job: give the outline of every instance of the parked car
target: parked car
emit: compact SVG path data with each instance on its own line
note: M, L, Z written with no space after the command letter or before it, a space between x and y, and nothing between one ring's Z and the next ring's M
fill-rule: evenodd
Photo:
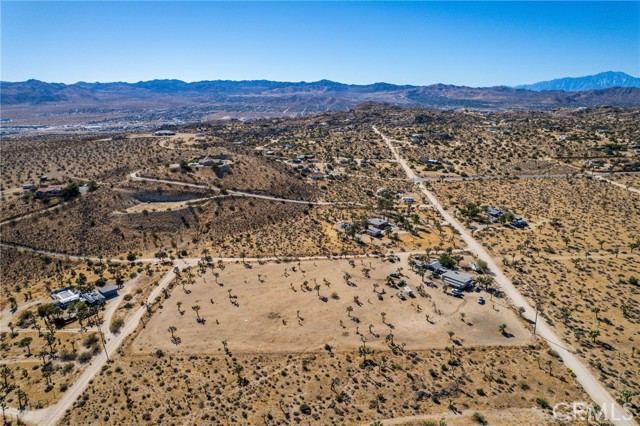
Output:
M479 297L478 302L480 305L484 305L485 303L485 299L483 297Z
M453 289L455 290L452 290L451 294L455 297L462 297L463 295L461 291L457 289Z
M396 294L399 299L404 301L405 299L406 301L406 298L404 294L402 293L398 293Z
M473 271L477 272L481 272L482 270L479 265L475 262L471 262L473 263L470 263L470 267Z
M383 296L380 292L379 294L378 292L377 297L379 300L383 300Z
M180 271L179 267L175 266L173 269L173 272L177 274L177 273L181 272Z

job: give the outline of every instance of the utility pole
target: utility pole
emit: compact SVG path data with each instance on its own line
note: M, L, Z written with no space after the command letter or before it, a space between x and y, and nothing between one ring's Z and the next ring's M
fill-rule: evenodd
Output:
M534 325L533 334L536 335L537 322L538 316L538 303L536 303L536 309L535 314Z

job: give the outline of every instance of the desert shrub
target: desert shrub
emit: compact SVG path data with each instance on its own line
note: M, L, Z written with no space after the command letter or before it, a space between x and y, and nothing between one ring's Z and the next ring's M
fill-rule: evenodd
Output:
M124 325L124 320L121 318L117 318L113 320L110 326L110 331L115 334L119 332Z
M545 398L538 397L537 399L536 397L536 402L541 408L545 409L549 409L551 408L547 400L543 399Z
M90 361L93 355L91 351L85 351L78 356L78 361L81 363L86 363Z
M89 335L83 340L83 343L84 347L88 348L96 344L99 340L98 335L95 333L93 333Z
M311 413L311 408L305 403L304 403L300 405L300 410L303 414L308 415L312 414Z
M76 360L77 356L77 353L73 352L63 351L60 354L60 359L63 361L68 362Z

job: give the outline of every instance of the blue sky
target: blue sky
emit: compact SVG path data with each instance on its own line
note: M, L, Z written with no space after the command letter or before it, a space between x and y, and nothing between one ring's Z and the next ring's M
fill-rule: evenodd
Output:
M640 75L640 2L260 2L17 2L1 1L1 80L20 81L32 78L53 82L102 81L135 81L165 78L174 78L189 81L223 79L266 79L284 81L311 81L326 79L348 83L370 83L382 81L401 84L425 84L442 83L473 86L512 85L568 76L579 76L610 70Z

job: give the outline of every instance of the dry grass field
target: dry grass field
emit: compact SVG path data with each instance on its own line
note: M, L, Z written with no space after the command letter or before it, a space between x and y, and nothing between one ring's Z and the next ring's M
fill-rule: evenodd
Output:
M489 294L470 294L462 300L445 294L441 288L427 288L426 295L401 301L395 293L402 292L387 285L385 281L388 275L402 268L408 285L415 290L421 283L420 278L410 271L407 262L385 262L375 258L360 258L349 262L345 260L325 260L257 265L249 269L240 264L229 265L213 277L209 271L192 285L176 286L159 313L155 315L131 347L134 353L148 353L159 348L169 353L183 354L200 353L217 353L223 340L240 352L271 353L312 352L321 351L326 343L337 350L354 350L361 346L363 337L367 339L367 345L374 349L384 349L389 335L408 350L448 347L456 339L459 346L498 345L522 345L530 342L530 336L510 309L497 303L477 304L477 296L483 295L489 301ZM181 343L177 345L166 328L170 325L176 326ZM505 323L510 334L507 338L498 331L498 325ZM377 292L386 292L381 301L377 297ZM193 305L201 308L197 315L192 309ZM455 332L453 339L448 334L449 330ZM196 322L199 316L204 322Z

